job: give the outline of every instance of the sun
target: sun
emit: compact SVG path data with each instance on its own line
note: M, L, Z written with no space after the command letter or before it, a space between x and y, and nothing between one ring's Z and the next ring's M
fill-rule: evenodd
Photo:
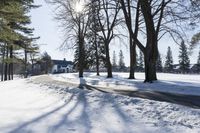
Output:
M78 1L80 2L76 2L75 6L75 10L77 13L81 13L83 11L84 5L82 1Z

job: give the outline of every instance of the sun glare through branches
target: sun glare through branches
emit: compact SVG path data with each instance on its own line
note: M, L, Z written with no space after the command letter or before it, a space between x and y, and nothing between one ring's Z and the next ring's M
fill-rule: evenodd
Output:
M77 1L75 5L75 9L76 13L81 13L83 10L84 6L84 2L80 0L78 1Z

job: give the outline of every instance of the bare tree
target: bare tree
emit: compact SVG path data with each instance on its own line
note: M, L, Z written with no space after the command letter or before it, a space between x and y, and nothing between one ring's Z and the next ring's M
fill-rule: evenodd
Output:
M170 0L166 0L168 1L162 0L151 0L153 1L140 0L136 1L137 3L136 9L139 10L141 10L142 14L142 18L144 19L143 29L145 29L145 31L142 31L145 33L146 37L146 44L142 44L138 38L137 36L137 32L134 31L132 27L131 20L131 15L128 10L130 8L130 4L125 4L130 2L122 0L120 0L120 1L124 15L127 27L128 27L129 33L137 45L144 54L145 62L145 82L151 82L155 80L157 80L156 73L156 62L158 54L158 45L159 35L163 18L164 12L167 5L168 4L172 1ZM136 27L138 23L135 23Z
M119 1L113 0L98 0L98 19L104 42L105 47L106 59L107 74L107 78L112 78L112 67L110 59L109 47L110 43L115 36L116 38L116 34L114 33L114 29L121 21L121 20L118 16L120 10L119 5Z
M74 45L77 45L78 51L78 61L79 77L83 77L84 66L85 56L85 38L87 33L90 20L90 13L86 5L87 5L86 1L82 0L51 0L47 1L50 2L52 4L57 5L57 9L56 18L60 23L66 34L66 40L64 41L64 45L72 45L68 43L74 43Z
M129 33L130 53L130 68L129 79L135 79L135 73L134 75L136 64L136 43L134 39L132 38L134 38L132 33L130 33L134 30L134 33L136 37L138 36L139 26L140 7L140 6L139 2L136 2L136 6L134 8L134 4L132 0L120 0L120 2L122 6L123 13L124 13L127 26L129 26L128 29ZM132 16L133 13L131 12L135 9L136 9L135 12L135 20L133 21ZM134 28L133 30L132 27L133 23L135 24ZM130 30L132 29L132 31Z

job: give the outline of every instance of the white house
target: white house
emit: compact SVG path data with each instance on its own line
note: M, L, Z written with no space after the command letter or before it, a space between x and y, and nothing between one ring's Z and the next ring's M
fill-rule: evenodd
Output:
M54 73L68 73L73 72L73 62L71 61L66 61L65 57L64 60L52 60L53 66L51 72Z

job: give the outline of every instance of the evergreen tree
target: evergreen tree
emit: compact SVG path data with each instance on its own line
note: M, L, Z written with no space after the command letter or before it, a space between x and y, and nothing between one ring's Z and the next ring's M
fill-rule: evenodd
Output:
M170 47L168 47L168 49L165 63L164 68L166 73L167 72L173 72L173 61L172 52Z
M162 60L159 52L158 51L158 56L156 64L156 68L157 72L162 72L163 70L162 64Z
M30 16L26 14L29 13L31 8L36 7L36 6L31 5L33 4L33 0L4 0L0 2L0 42L2 45L3 52L2 57L2 62L1 69L5 71L0 75L2 75L1 80L8 80L13 79L13 65L15 57L14 52L14 50L25 49L27 45L28 44L24 43L32 34L33 29L27 27L28 24L30 24ZM3 77L4 74L4 79Z
M124 70L125 66L124 60L124 56L122 50L120 50L119 55L119 70L122 71Z
M41 59L41 71L46 74L48 74L48 71L49 73L51 66L52 68L52 63L51 56L46 52L44 52Z
M89 43L88 43L90 51L87 51L91 54L85 58L89 58L89 67L95 68L96 70L97 76L99 76L100 66L102 62L101 57L102 54L100 50L102 46L102 44L100 40L101 36L99 36L100 29L98 21L98 1L96 0L92 0L90 4L88 5L89 9L91 12L90 22L87 35L87 40L88 38ZM87 56L87 53L86 54Z
M115 51L113 51L113 57L112 64L113 70L116 70L117 68L117 59Z
M200 73L200 50L199 53L197 61L197 73Z
M88 69L90 65L91 66L92 66L94 62L94 58L93 57L95 56L90 56L90 55L93 51L94 50L89 50L89 47L87 50L85 47L83 48L84 52L83 55L84 53L84 59L83 64L80 65L84 68L82 69ZM79 55L80 49L79 51L78 39L77 42L75 46L74 61L74 66L77 71L81 70L80 69L79 57L80 53ZM90 45L86 45L84 46L88 46ZM88 58L89 57L91 58Z
M184 42L185 41L182 41L179 49L180 50L179 53L180 51L179 58L180 69L182 73L188 73L190 69L190 62L188 54L188 51L186 46Z
M85 45L86 49L85 47L85 60L86 60L85 62L87 63L86 68L89 69L89 68L96 69L97 75L99 75L100 67L105 67L104 64L105 64L104 61L105 52L104 51L104 46L102 38L99 34L96 34L96 36L92 35L95 33L91 32L88 32L87 37L86 35L87 39L88 39L86 44Z
M145 71L144 70L144 57L142 52L140 50L139 54L138 63L138 70L141 72Z

